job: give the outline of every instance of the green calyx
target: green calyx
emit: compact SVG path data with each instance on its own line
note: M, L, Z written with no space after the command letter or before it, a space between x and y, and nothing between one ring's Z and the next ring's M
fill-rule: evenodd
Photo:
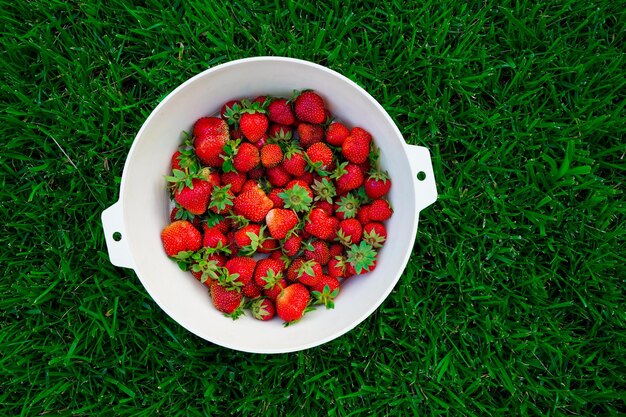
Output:
M252 301L249 306L252 314L255 318L262 320L262 319L270 314L265 308L263 302L265 298L259 298L257 299Z
M349 193L342 197L341 197L337 203L338 207L336 211L343 213L344 218L347 219L351 218L355 218L357 214L360 207L360 201L351 193Z
M211 196L211 200L208 206L210 209L214 208L220 213L224 211L229 207L233 206L233 194L229 192L232 184L228 184L225 186L215 186L212 191Z
M339 292L339 287L331 291L329 285L325 285L322 291L314 291L311 293L314 299L314 304L321 304L325 305L327 309L334 309L334 299L338 296Z
M315 195L315 201L322 200L326 201L331 204L333 203L333 199L336 195L336 189L333 183L327 178L325 177L320 180L316 179L311 187Z
M246 236L250 239L250 244L245 246L241 250L242 254L249 256L253 255L263 244L267 239L264 235L264 233L266 226L264 225L261 227L258 235L252 232L246 232Z
M293 210L297 212L303 212L308 211L312 202L312 199L307 190L303 187L297 184L296 183L293 187L286 189L282 192L278 194L278 197L282 199L284 203L284 208Z
M314 276L315 274L314 270L313 269L314 261L312 260L308 260L303 263L298 269L297 274L297 279L301 278L304 274L306 274L310 276Z
M373 247L374 248L378 248L382 247L386 239L386 238L377 234L375 230L373 229L369 232L364 231L363 240Z
M240 281L236 280L239 278L239 274L235 273L236 274L230 274L228 270L224 267L221 267L217 280L219 284L229 291L236 291L240 292L241 288L244 284Z
M370 268L373 266L376 259L377 252L369 244L363 241L359 245L355 244L351 245L349 250L347 251L346 258L348 262L352 264L357 274L361 274L363 272L369 272Z
M261 280L267 283L262 287L265 289L270 289L274 287L282 278L282 273L280 270L277 274L272 268L268 269L265 276L261 278Z
M238 139L233 140L228 140L225 145L223 149L223 153L222 158L223 158L222 169L224 173L233 172L238 172L234 167L234 159L238 152L239 146L242 140Z
M191 268L192 272L201 273L200 282L205 283L209 279L218 280L221 271L220 270L221 268L215 260L208 260L205 256L197 262L193 264Z
M336 179L337 179L348 173L347 169L346 168L348 164L348 162L347 161L338 165L334 171L331 175L331 178Z
M390 178L387 172L388 171L382 171L378 169L372 169L368 174L368 178L370 178L379 181L385 182L389 180Z

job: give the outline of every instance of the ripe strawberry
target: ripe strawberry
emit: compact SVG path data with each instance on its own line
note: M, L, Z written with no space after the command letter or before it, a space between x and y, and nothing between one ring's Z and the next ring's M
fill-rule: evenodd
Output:
M262 240L257 251L260 253L273 253L279 246L279 241L273 238L269 237L264 237L264 240Z
M264 239L260 224L250 224L235 231L234 235L235 243L246 255L251 255L256 252L259 247Z
M291 179L290 174L284 169L282 165L278 165L271 168L266 168L266 176L270 184L275 187L284 187Z
M221 249L226 247L228 242L225 235L221 231L214 227L208 227L205 223L203 226L204 231L203 240L203 247L207 247L212 248Z
M327 265L328 274L336 278L342 278L345 276L346 270L345 260L343 256L337 256L330 260Z
M329 250L331 258L333 258L337 256L342 256L344 252L344 247L342 244L338 243L334 243L330 245Z
M333 163L333 155L331 149L325 144L320 142L314 144L307 149L306 153L309 158L314 165L318 168L325 170L329 170Z
M288 286L287 281L284 279L280 279L277 284L273 287L269 289L263 289L262 291L264 296L265 296L272 300L276 300L277 296Z
M290 147L286 152L282 164L285 170L290 174L297 177L306 174L307 163L302 151L299 147Z
M276 99L269 104L268 109L269 117L270 121L284 125L292 125L295 121L295 117L292 110L290 105L286 99Z
M305 244L304 258L308 260L313 260L324 266L330 261L331 257L328 244L324 241L320 240L314 240Z
M293 129L291 126L287 126L280 124L272 123L269 127L267 134L268 137L276 140L285 142L290 141L293 135Z
M196 216L192 214L186 210L178 207L174 207L170 214L170 222L173 222L177 220L189 220L199 231L201 228L201 223L200 216Z
M283 266L282 262L275 259L266 258L259 261L255 270L253 278L256 285L263 289L272 289L283 277Z
M262 138L265 134L269 126L268 120L265 114L259 112L249 113L251 112L246 112L241 115L240 122L240 128L245 137L251 142L255 142Z
M227 123L223 119L212 117L204 117L197 120L193 129L195 151L201 162L205 165L213 167L220 167L222 164L221 154L226 143L229 138L229 131Z
M294 103L295 116L302 121L315 124L320 124L324 122L326 118L325 107L323 99L319 95L312 91L305 91L297 97Z
M211 183L207 181L193 178L191 187L183 185L183 187L176 190L174 194L174 198L179 205L189 212L196 215L202 214L206 211L213 187Z
M262 106L264 106L266 102L267 98L267 96L263 95L259 95L261 96L258 96L252 100L252 103L258 103Z
M352 164L346 162L337 167L333 175L336 179L337 189L337 193L341 195L358 188L364 183L364 177L362 172L358 165Z
M233 205L233 199L234 195L230 189L231 185L222 186L215 186L212 191L211 195L211 199L208 205L208 208L215 213L220 214L224 214L228 213Z
M283 153L279 145L271 143L273 144L265 144L261 149L261 162L264 167L269 168L274 167L280 163L283 159Z
M387 200L381 199L377 199L371 202L369 212L369 216L371 220L376 221L384 221L390 218L393 212Z
M362 235L362 225L357 219L352 218L343 220L339 224L339 228L337 232L337 236L336 240L345 245L349 247L353 244L360 242Z
M253 222L259 222L264 219L268 212L273 206L272 202L260 188L253 189L244 192L242 191L234 200L234 210L235 214L240 215Z
M254 282L255 281L250 281L249 283L241 287L241 292L243 296L248 298L251 299L255 299L260 297L262 293L262 289L257 286Z
M247 174L248 178L253 180L257 180L261 178L265 175L265 171L263 167L259 165L254 169L248 172Z
M297 281L307 286L313 286L317 284L321 278L323 274L322 266L317 262L313 260L307 260L303 262L297 272Z
M366 161L369 155L371 140L371 134L360 128L353 128L350 135L344 141L342 145L342 155L349 161L356 164L360 164Z
M374 248L378 248L382 247L386 240L387 236L387 232L385 226L381 223L376 222L372 222L367 224L363 228L363 240L369 244Z
M262 298L254 301L251 305L251 312L253 317L259 320L263 321L267 321L272 319L275 315L276 311L274 303L270 299L266 298Z
M295 283L285 288L276 298L276 307L278 316L284 321L288 323L301 319L310 301L310 294L306 287L299 283Z
M295 257L298 253L301 247L302 242L302 238L298 235L292 235L284 240L282 244L282 251L286 256L291 257Z
M318 176L313 174L312 172L304 172L306 173L302 175L295 178L296 179L301 180L306 183L310 186L312 185L315 179L317 179Z
M253 258L249 257L238 256L229 259L226 263L225 267L228 271L229 275L233 276L233 282L238 283L243 286L249 283L253 280L254 273L257 263ZM235 278L235 274L237 275Z
M364 188L366 193L368 197L374 200L382 197L386 195L390 189L391 185L391 181L387 173L379 171L375 171L369 175L365 181Z
M254 146L260 151L262 147L266 144L269 137L267 134L264 134L260 139L253 143Z
M222 184L226 185L230 184L231 188L230 189L232 193L237 194L240 192L243 185L247 179L246 174L242 172L232 171L233 172L222 173L221 180Z
M308 220L305 223L305 231L318 238L324 240L330 240L334 239L337 230L339 226L339 221L336 217L331 217L322 209L315 208L310 211Z
M293 210L276 208L272 208L267 214L265 219L271 235L274 239L284 239L291 230L298 224L299 220L296 214Z
M231 113L238 108L235 106L241 106L241 102L238 100L228 100L222 107L220 111L220 115L222 119L227 120L229 117L230 113Z
M268 196L272 201L274 205L273 207L276 208L282 208L284 207L284 203L282 199L277 195L283 192L285 190L282 188L273 188L268 195Z
M199 231L189 222L185 220L180 220L172 223L165 227L161 233L161 237L165 252L168 256L172 257L183 251L196 251L201 248L202 241L202 237Z
M326 141L331 145L341 147L346 137L350 135L350 131L348 130L346 126L341 123L337 122L332 122L328 127L326 131Z
M180 156L182 155L180 151L177 150L172 156L171 161L171 169L172 171L176 169L177 170L182 170L180 163Z
M245 173L253 169L258 165L260 161L259 150L253 145L244 141L239 147L235 156L234 155L233 164L234 168L239 172Z
M242 311L240 308L243 302L243 296L236 287L222 285L219 281L212 281L210 289L211 297L216 308L220 311L231 316L234 319L240 315Z
M357 215L357 219L362 223L360 224L366 224L371 222L372 221L369 214L370 212L370 205L361 205L358 209Z
M311 294L314 299L314 304L324 304L328 310L334 308L334 299L338 296L340 284L337 278L329 275L322 275L321 279L319 280L317 284L311 287Z
M207 221L207 225L216 229L223 233L225 236L231 229L232 223L230 218L217 215L218 216L210 217Z
M324 131L322 126L305 123L300 123L297 128L297 132L299 137L299 142L301 146L305 149L316 143L322 142L324 137Z
M335 213L334 212L333 204L332 204L327 201L323 200L324 201L319 201L314 204L312 208L318 208L323 210L330 216L331 216Z
M257 180L251 179L247 179L242 186L240 193L246 192L251 190L255 190L259 188L259 183Z

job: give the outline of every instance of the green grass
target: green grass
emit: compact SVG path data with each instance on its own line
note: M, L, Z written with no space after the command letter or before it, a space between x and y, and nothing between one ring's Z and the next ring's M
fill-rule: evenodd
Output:
M139 415L143 416L280 415L615 415L626 412L626 212L624 195L626 142L626 19L623 2L600 1L440 2L303 2L240 2L210 7L200 1L161 3L99 0L82 2L39 1L4 4L0 13L1 69L0 231L2 280L0 284L0 403L1 415ZM425 145L432 151L440 196L437 203L421 213L420 228L409 265L394 291L377 312L346 335L320 347L289 355L250 355L218 347L193 336L165 315L146 293L133 272L109 264L100 223L100 212L117 200L124 160L139 127L155 105L179 83L210 66L254 55L283 55L311 60L341 72L368 90L392 115L409 143Z

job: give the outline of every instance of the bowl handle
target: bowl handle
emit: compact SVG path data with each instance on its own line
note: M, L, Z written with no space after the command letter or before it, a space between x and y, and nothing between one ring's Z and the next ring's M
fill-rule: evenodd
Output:
M126 234L123 226L122 205L121 199L119 201L103 211L101 216L105 237L107 247L111 263L116 266L129 268L133 268L133 260L129 248Z
M429 150L425 147L412 145L406 145L405 147L414 180L416 191L416 205L419 212L435 202L438 196L432 162Z

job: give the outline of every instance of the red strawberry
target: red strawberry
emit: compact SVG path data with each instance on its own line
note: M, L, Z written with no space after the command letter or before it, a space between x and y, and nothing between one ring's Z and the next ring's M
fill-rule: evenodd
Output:
M218 216L215 218L210 220L210 226L215 228L221 232L225 235L230 231L232 224L230 218Z
M338 122L332 122L328 127L326 131L326 140L330 145L337 146L342 146L343 143L346 137L350 135L350 131L342 124Z
M276 239L284 239L291 230L297 225L299 220L296 214L293 210L276 208L272 208L267 214L265 219L271 236Z
M296 179L301 180L308 184L309 186L313 184L314 180L316 179L316 175L315 175L311 172L305 172L304 174L297 177Z
M230 184L231 188L230 189L232 193L237 194L240 192L243 185L247 179L246 174L242 172L232 171L234 172L229 172L221 174L221 180L222 184L226 185Z
M264 219L268 212L273 206L272 202L260 188L252 189L241 193L234 199L234 210L235 214L240 215L253 222L259 222Z
M212 117L204 117L195 122L193 131L195 151L201 162L205 165L213 167L220 167L222 164L221 154L226 143L229 138L229 131L227 123L223 119Z
M323 210L330 216L331 216L335 213L334 212L333 204L332 204L327 201L323 200L324 201L319 201L315 203L313 207L318 208Z
M306 174L307 163L303 155L302 151L298 148L292 148L287 151L282 164L284 168L288 173L297 177Z
M340 284L337 278L329 275L322 275L321 279L319 280L317 284L311 287L311 294L315 300L315 304L324 304L328 310L334 308L334 299L338 296Z
M348 247L359 242L362 237L362 226L360 222L353 218L342 220L339 224L339 228L337 232L337 240Z
M238 100L230 100L223 105L220 111L221 118L226 120L227 118L228 120L228 112L233 110L235 106L235 105L240 106L241 104L242 103Z
M323 99L319 95L312 91L305 91L297 97L294 104L295 114L300 121L316 124L320 124L324 122L326 118L325 107Z
M310 294L306 287L299 283L295 283L284 289L276 298L276 307L278 316L287 323L301 319L310 301Z
M234 277L234 282L239 283L242 285L246 285L253 280L254 273L257 263L253 258L240 256L229 259L226 263L225 267L230 275L239 274L235 279Z
M338 243L334 243L330 245L329 250L332 259L333 258L337 256L342 256L344 252L344 247L342 244Z
M385 226L381 223L376 222L372 222L367 224L363 227L363 240L369 244L374 248L378 248L382 247L387 237L387 232Z
M192 187L184 186L182 188L175 191L174 196L177 203L182 207L191 213L197 215L203 214L207 208L213 187L213 184L204 180L194 178L192 181Z
M249 143L245 142L238 147L237 153L234 157L233 161L233 165L236 170L243 173L247 172L253 169L258 165L260 161L259 150L253 145Z
M253 179L247 179L242 186L240 193L246 192L251 190L255 190L260 187L259 186L259 182Z
M273 207L276 208L283 208L284 206L284 201L280 198L278 194L282 193L284 190L283 188L273 188L268 195L268 196L272 201L274 205Z
M255 281L252 281L247 284L242 287L241 286L241 291L242 295L250 299L255 299L261 296L262 292L262 289L257 286L254 282Z
M182 170L179 157L181 156L181 152L177 150L172 156L171 161L171 170L173 171L174 169L178 170Z
M306 123L300 123L297 128L299 138L299 142L302 147L306 149L312 145L316 143L322 142L324 135L324 131L322 127L318 125L314 125Z
M371 222L371 219L369 214L370 212L370 205L363 205L358 208L357 217L361 224L366 224Z
M330 260L327 265L328 274L336 278L343 278L346 272L346 268L345 261L343 256L337 256Z
M268 138L269 138L267 134L264 134L260 139L253 143L254 146L260 151L263 146L267 143Z
M359 209L360 204L358 199L351 193L348 193L337 200L334 207L336 217L341 220L352 218L356 217Z
M369 155L371 140L371 134L360 128L353 128L350 135L344 141L342 145L342 155L349 161L356 164L360 164L366 161Z
M261 243L263 239L261 228L260 224L250 224L243 227L236 231L234 235L235 243L246 255L251 255L257 250Z
M282 244L282 251L286 256L293 257L297 255L301 247L302 242L302 238L298 235L293 235L284 240Z
M261 298L263 299L255 300L251 305L251 312L253 317L259 320L263 321L267 321L272 319L275 315L276 310L274 304L271 300L266 298Z
M337 186L337 193L341 195L358 188L364 183L364 177L362 172L358 165L347 163L342 163L336 170L334 174Z
M321 278L323 274L322 266L317 262L313 260L308 260L303 262L297 272L297 281L307 286L313 286L317 284Z
M269 168L274 167L280 163L283 159L283 152L278 144L265 144L261 149L260 156L261 154L261 162L264 167Z
M320 142L314 144L307 149L306 153L309 158L314 164L318 165L323 170L327 170L332 166L333 160L333 155L331 149L325 144Z
M305 231L318 238L324 240L333 240L339 225L339 221L336 217L331 217L322 209L315 208L310 211L308 220L305 223Z
M284 279L280 279L278 283L273 287L269 289L263 289L262 291L265 296L272 300L276 300L277 296L288 286L287 281Z
M199 230L201 229L201 221L199 216L196 216L181 208L174 207L170 214L170 222L173 222L177 220L186 220L191 221L194 226Z
M185 251L196 251L201 248L202 241L202 237L199 231L189 222L185 220L180 220L172 223L165 227L161 233L161 238L166 254L171 257L176 255L180 252Z
M311 242L306 244L304 254L305 259L309 260L313 260L317 262L323 266L327 264L331 258L331 257L328 245L325 241L319 240L315 240Z
M269 237L264 237L264 238L261 242L258 249L256 250L260 253L273 253L279 247L279 243L276 239Z
M391 185L391 181L386 173L380 171L376 171L368 176L365 181L364 188L366 193L369 198L373 199L377 199L382 197L386 195L390 189Z
M259 261L255 270L253 279L257 286L264 289L271 289L283 278L283 265L281 261L269 258L266 258Z
M293 129L291 126L287 126L280 124L272 123L269 127L267 134L268 137L271 138L276 139L280 141L287 141L291 139L293 134Z
M247 175L249 179L257 180L261 178L265 175L265 171L263 167L259 165L254 169L248 172Z
M243 302L243 296L236 287L226 286L222 285L219 281L212 281L210 289L210 293L214 304L217 309L222 312L230 315L234 318L237 318L241 313L241 309L239 308Z
M263 95L259 95L261 96L258 96L252 100L252 103L258 103L262 106L264 105L267 99L267 96Z
M388 201L382 199L378 199L373 201L370 205L369 214L369 218L374 221L384 221L390 218L393 212L390 205L389 205Z
M292 125L295 121L295 117L293 113L290 105L286 99L278 99L270 103L268 107L269 117L270 121L284 125Z
M246 112L241 115L240 122L240 128L245 137L251 142L256 142L264 136L269 126L268 118L262 113L258 112L252 113Z
M225 235L221 231L214 227L209 227L204 223L203 247L216 248L223 248L227 246L227 240Z
M275 187L284 187L291 179L290 174L284 169L282 165L278 165L271 168L266 168L266 176L270 184Z

